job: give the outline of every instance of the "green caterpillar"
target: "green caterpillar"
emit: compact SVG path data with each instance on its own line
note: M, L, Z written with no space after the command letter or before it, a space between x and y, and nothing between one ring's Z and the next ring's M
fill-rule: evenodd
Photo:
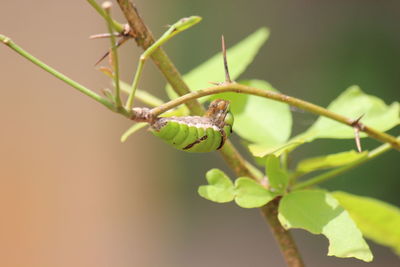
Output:
M172 145L177 149L189 152L208 152L220 149L232 132L232 128L234 120L232 113L229 110L229 101L218 99L212 102L204 116L165 117L157 117L151 125L151 132L156 136L160 137L167 143Z

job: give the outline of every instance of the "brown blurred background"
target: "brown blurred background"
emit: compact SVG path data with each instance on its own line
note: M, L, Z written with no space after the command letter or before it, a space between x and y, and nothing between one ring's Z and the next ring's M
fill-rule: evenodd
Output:
M120 116L114 114L33 65L6 47L0 46L1 105L0 160L0 266L17 267L122 266L285 266L267 226L257 210L244 210L231 205L218 205L202 199L196 193L197 186L204 183L204 172L213 167L226 168L218 154L194 155L173 150L143 130L122 145L119 140L121 133L132 124ZM184 16L195 15L204 16L201 24L173 39L164 47L183 74L218 51L220 34L224 34L228 44L234 44L261 26L268 26L272 32L270 39L242 78L263 78L283 92L325 105L351 84L358 84L367 92L381 97L388 103L399 99L400 70L400 1L242 1L236 0L208 1L135 1L143 17L156 36L160 36L167 25ZM85 1L34 1L22 0L3 3L0 12L0 32L8 36L31 53L72 78L97 91L110 85L108 80L92 66L108 47L109 41L87 39L90 34L105 32L105 24ZM340 189L359 194L373 196L400 206L398 152L392 151L364 166L324 185L331 189ZM363 266L367 264L356 260L327 257L327 240L301 231L293 231L307 266ZM322 141L297 150L293 160L302 157L346 150L353 146L352 141ZM152 63L147 63L139 86L165 98L162 88L165 82ZM121 48L123 77L130 82L140 51L132 42ZM376 258L369 266L399 266L400 260L391 251L370 242ZM299 131L309 126L316 117L296 112L294 131ZM377 146L375 141L364 141L366 148ZM123 21L116 7L114 13Z

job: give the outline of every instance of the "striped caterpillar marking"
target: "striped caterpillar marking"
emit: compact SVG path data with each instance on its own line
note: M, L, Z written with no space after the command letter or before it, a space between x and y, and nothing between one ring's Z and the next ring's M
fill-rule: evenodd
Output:
M153 124L151 130L154 135L160 137L167 143L172 145L178 149L190 152L210 152L221 148L226 140L230 135L232 131L233 120L233 116L229 111L229 101L218 99L212 102L205 116L163 117L157 118Z

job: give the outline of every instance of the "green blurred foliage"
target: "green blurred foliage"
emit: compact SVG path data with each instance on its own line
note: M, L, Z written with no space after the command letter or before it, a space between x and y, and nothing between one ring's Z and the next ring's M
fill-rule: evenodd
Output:
M203 17L202 23L195 29L179 37L170 45L169 50L180 70L185 73L220 50L220 35L224 34L228 47L239 41L259 27L266 26L272 31L269 39L252 64L240 78L244 79L254 78L266 80L275 88L284 93L305 99L321 105L326 106L345 89L354 84L359 85L365 93L378 96L388 104L399 99L399 91L400 77L397 72L400 67L400 36L396 27L400 23L398 13L400 2L394 1L377 2L373 1L308 1L287 1L209 1L177 1L169 15L172 21L183 14L188 15L197 14ZM400 206L397 189L400 185L396 173L400 173L398 152L392 151L360 167L324 184L327 188L343 190L357 194L371 196ZM294 167L300 158L344 151L355 148L354 140L317 140L298 149L288 161ZM197 156L195 166L191 165L191 160L180 154L177 162L185 162L186 169L179 171L187 174L200 165L225 168L224 164L217 165L215 160L218 156ZM300 111L295 111L293 121L295 134L309 127L317 117ZM370 149L378 145L377 141L362 139L363 149ZM185 183L195 188L200 182L185 179ZM395 136L400 132L396 129L389 132Z

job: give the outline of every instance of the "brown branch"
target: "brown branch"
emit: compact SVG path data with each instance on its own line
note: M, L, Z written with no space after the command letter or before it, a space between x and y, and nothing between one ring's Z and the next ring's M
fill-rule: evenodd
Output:
M288 266L293 267L303 267L304 265L301 256L295 243L289 231L285 230L281 225L277 217L278 213L278 209L280 198L276 198L265 206L260 209L264 217L268 222L271 228L271 230L276 240L280 245L283 256Z
M277 218L277 208L278 202L273 201L274 204L268 205L261 210L264 215L270 223L273 223L273 232L285 257L297 257L296 259L290 258L285 259L290 267L297 267L303 265L296 263L302 262L294 242L290 235L280 224ZM154 38L139 15L137 10L129 0L117 0L131 28L132 33L138 45L146 49L154 42ZM153 61L158 67L177 94L181 96L190 93L190 89L183 80L181 75L171 61L162 48L160 48L151 55ZM239 176L247 176L255 179L259 178L247 167L248 164L232 144L229 140L220 151L221 154L228 164L235 172ZM203 115L204 109L196 99L185 102L192 114L197 115Z
M145 50L154 43L154 38L150 30L149 30L140 16L135 6L128 0L117 0L118 3L130 27L130 33L135 40L137 44ZM189 94L190 90L186 83L181 79L181 75L170 59L162 48L158 48L151 56L151 57L158 68L163 74L167 81L179 95ZM194 115L202 115L205 110L197 101L188 101L187 106Z
M130 30L129 34L136 40L137 44L145 49L150 46L154 43L154 39L152 34L146 26L144 22L137 11L136 7L129 1L117 0L118 3L128 22L130 27Z

